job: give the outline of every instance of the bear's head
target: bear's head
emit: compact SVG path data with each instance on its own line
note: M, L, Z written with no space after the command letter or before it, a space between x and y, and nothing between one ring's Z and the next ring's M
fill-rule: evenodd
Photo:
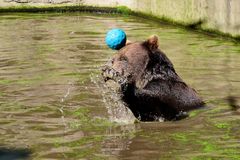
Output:
M157 50L158 48L158 37L154 35L145 41L141 42L129 42L121 49L118 52L114 57L111 62L111 67L115 72L118 76L124 77L128 79L128 83L133 83L140 78L143 73L149 62L151 54Z

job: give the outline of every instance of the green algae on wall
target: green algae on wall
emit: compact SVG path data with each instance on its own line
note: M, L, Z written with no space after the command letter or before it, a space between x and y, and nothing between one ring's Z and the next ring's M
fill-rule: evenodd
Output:
M75 11L84 12L99 12L110 13L114 13L121 12L121 10L117 10L116 8L110 7L95 7L91 6L75 5L56 5L50 6L52 5L42 6L36 6L26 5L22 5L20 6L16 6L0 7L0 13L18 12L77 12Z

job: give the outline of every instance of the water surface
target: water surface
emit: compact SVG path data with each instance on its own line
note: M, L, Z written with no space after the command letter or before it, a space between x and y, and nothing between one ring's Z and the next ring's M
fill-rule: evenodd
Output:
M239 44L221 39L187 31L183 29L153 22L141 18L111 15L83 14L76 13L72 14L19 14L1 15L0 22L0 156L10 156L7 154L3 155L3 150L9 149L11 154L25 149L26 157L33 159L106 159L115 160L120 159L133 160L138 159L142 160L157 159L231 159L235 160L240 159L240 111L232 111L225 98L231 96L236 98L238 105L240 100L240 49ZM156 33L159 37L160 47L172 61L179 75L190 85L195 88L207 103L207 108L191 112L189 118L176 122L132 123L131 118L121 114L126 114L122 105L115 96L108 93L101 82L100 73L100 68L115 52L108 49L104 42L105 32L114 27L123 28L131 41L141 41L146 39L151 35ZM113 118L119 118L119 122L113 122Z

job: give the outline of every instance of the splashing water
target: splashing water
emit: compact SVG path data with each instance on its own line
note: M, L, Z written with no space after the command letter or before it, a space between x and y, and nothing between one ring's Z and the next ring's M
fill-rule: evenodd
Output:
M68 85L67 90L63 97L62 97L60 101L62 105L58 109L61 113L61 117L64 128L64 134L66 131L67 125L64 114L64 109L65 105L63 103L70 94L71 91L74 87L72 82L68 82Z
M114 89L113 85L118 85L114 82L112 83L115 83L110 85L105 83L104 84L103 79L102 79L98 76L91 75L91 82L93 82L101 92L102 94L103 101L106 107L107 111L108 112L110 121L114 122L127 124L132 123L133 123L137 120L136 119L133 114L125 105L122 101L118 92L117 89Z

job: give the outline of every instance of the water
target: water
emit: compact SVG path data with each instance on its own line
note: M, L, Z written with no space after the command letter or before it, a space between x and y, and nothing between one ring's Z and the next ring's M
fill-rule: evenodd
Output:
M240 45L229 41L192 32L179 28L149 21L145 19L134 17L111 15L75 14L19 14L1 15L0 20L0 160L13 155L25 159L73 159L106 159L115 160L120 159L133 160L138 159L142 160L157 159L231 159L235 160L240 159L240 111L232 111L226 100L228 96L235 97L239 106L240 96ZM160 47L172 61L179 75L190 85L195 88L207 103L207 108L191 112L189 118L177 122L151 123L133 123L132 118L118 101L116 96L112 96L115 100L111 100L111 91L107 91L101 81L99 68L115 53L104 44L105 32L114 27L123 28L131 41L141 41L153 34L159 35Z

